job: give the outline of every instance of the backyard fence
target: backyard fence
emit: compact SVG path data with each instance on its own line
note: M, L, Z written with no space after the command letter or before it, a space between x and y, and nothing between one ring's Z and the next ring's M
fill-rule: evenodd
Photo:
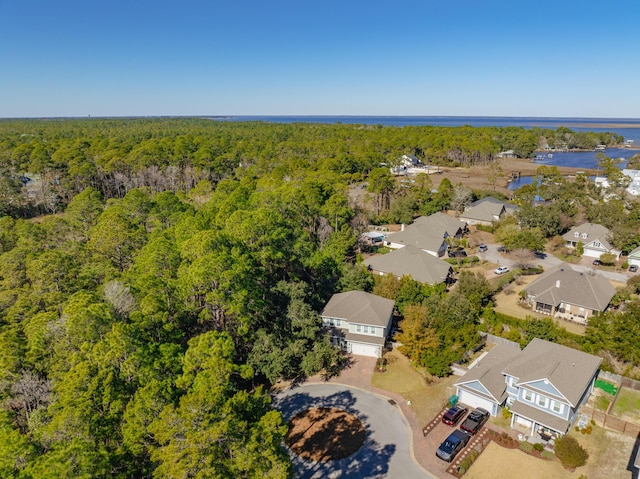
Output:
M497 336L487 333L482 332L481 334L486 340L491 342L495 344L498 344L520 350L521 348L519 343Z
M620 375L601 370L598 374L598 378L612 382L620 386L635 390L636 391L640 391L640 381L639 381Z
M640 425L634 424L617 417L611 415L605 412L597 410L590 406L583 406L580 411L586 415L598 425L611 430L617 431L632 437L637 437L640 433Z

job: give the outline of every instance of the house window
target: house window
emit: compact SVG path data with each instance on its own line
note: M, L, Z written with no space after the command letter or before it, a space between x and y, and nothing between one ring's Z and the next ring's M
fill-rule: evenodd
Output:
M543 396L539 395L537 400L537 404L540 406L545 407L547 406L547 398Z
M532 402L533 400L533 394L532 392L528 390L524 390L523 397L526 401Z
M597 241L596 241L593 243L594 247L598 248L602 247L601 243Z
M557 413L562 413L563 411L563 404L557 401L552 401L552 402L551 406L553 411Z
M377 334L376 333L376 328L372 326L370 326L370 333L373 335Z
M588 235L586 233L582 233L582 238L585 239L586 239Z
M362 327L359 323L357 326L356 324L356 332L361 333L362 331Z
M580 232L575 232L574 235L577 239L578 238L580 234L578 233Z
M335 326L339 326L337 327L341 326L341 320L339 319L335 319L334 322Z
M369 326L365 325L363 327L363 333L368 334L369 330L368 331L368 327Z

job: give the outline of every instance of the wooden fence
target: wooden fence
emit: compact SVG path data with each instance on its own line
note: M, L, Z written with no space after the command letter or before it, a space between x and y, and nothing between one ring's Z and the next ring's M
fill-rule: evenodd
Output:
M590 406L582 406L581 413L585 414L598 425L611 430L617 431L634 438L640 435L640 425L634 424L617 417L611 415L605 412L597 410Z

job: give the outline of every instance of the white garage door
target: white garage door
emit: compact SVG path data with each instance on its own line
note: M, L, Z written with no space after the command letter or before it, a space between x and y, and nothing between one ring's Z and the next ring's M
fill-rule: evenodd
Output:
M355 355L369 356L372 357L379 357L379 350L378 346L358 343L351 343L351 353Z
M488 411L493 415L494 411L494 404L486 399L482 398L470 393L467 391L461 390L458 398L459 402L460 402L474 408L480 407Z

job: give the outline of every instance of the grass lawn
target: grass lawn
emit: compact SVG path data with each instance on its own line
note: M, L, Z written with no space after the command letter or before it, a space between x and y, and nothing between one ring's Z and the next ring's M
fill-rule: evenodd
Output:
M590 455L586 465L578 469L582 473L589 478L618 478L622 479L626 478L631 479L631 472L627 468L634 446L635 438L611 431L605 429L594 425L592 434L583 434L573 431L570 433Z
M640 392L627 388L622 388L619 393L615 403L612 409L611 414L629 421L631 422L640 423Z
M382 373L374 372L370 384L375 387L400 394L407 400L411 401L411 407L418 419L420 424L427 424L443 407L451 395L455 394L455 390L452 385L458 377L452 375L446 378L436 378L428 384L425 375L416 370L407 358L395 349L384 356L388 362L387 372Z
M510 449L504 448L492 442L482 453L463 477L467 479L509 479L513 478L524 479L579 479L581 472L580 468L573 472L566 471L557 460L552 461L536 458L517 449Z

